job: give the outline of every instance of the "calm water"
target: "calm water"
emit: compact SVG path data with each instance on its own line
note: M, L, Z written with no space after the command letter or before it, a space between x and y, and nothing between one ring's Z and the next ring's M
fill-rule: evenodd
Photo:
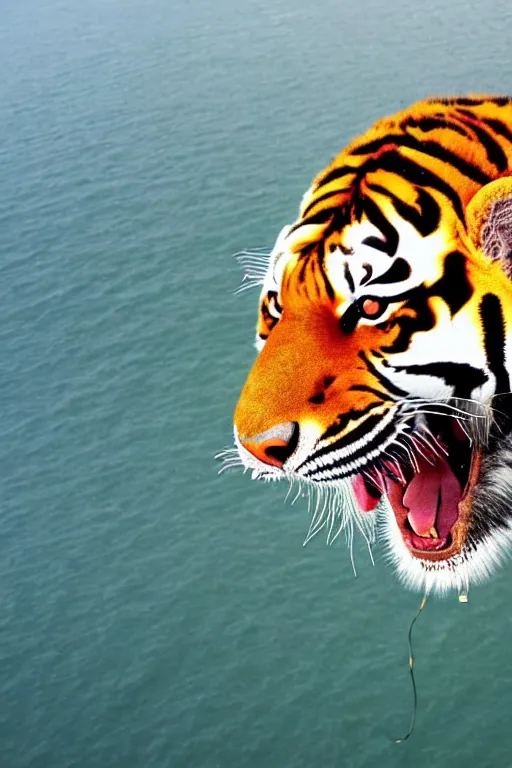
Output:
M0 27L0 501L0 763L2 767L94 767L252 768L512 765L511 564L462 606L455 600L431 602L417 627L417 674L421 704L414 739L400 747L391 742L409 726L411 695L407 670L406 631L420 599L400 588L379 550L374 568L363 546L356 546L357 579L342 542L330 549L319 539L302 548L308 522L305 502L283 505L286 488L261 486L236 473L217 477L213 454L230 443L232 409L251 361L256 295L232 296L241 276L231 254L244 247L271 245L278 230L292 218L309 180L343 144L377 118L429 93L511 90L510 0L475 3L433 0L428 4L291 0L87 0L2 0Z

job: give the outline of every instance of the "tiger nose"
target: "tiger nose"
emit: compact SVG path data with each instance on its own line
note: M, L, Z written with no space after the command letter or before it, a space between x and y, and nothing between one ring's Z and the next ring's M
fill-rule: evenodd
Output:
M254 436L240 438L240 441L246 450L248 451L261 462L281 468L294 452L297 446L299 438L299 425L295 422L287 422L275 426L264 432Z

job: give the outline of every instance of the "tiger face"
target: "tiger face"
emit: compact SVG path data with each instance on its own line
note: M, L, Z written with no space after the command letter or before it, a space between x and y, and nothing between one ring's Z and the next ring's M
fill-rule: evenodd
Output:
M320 490L330 489L333 507L330 524L355 525L372 537L382 530L400 577L408 584L427 591L466 590L469 584L490 574L512 541L512 433L510 383L512 360L512 291L508 262L512 249L512 179L508 176L512 149L512 104L504 98L474 97L423 102L394 117L383 120L348 148L317 178L303 200L298 221L282 230L269 259L261 291L256 342L258 355L241 394L234 417L235 442L242 462L256 476L274 479L287 478ZM313 529L327 524L327 517L319 515Z

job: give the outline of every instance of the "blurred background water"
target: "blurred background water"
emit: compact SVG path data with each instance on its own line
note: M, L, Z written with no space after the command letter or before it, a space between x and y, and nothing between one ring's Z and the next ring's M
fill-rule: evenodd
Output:
M417 675L420 698L417 732L404 746L392 742L408 728L411 703L405 635L420 598L400 587L378 548L374 568L362 543L355 545L357 579L342 541L330 549L320 537L303 549L308 523L305 501L284 505L285 488L254 483L237 472L219 477L213 454L230 443L232 409L252 359L256 294L232 295L242 276L232 254L245 247L271 246L279 229L294 217L301 196L313 177L345 143L379 117L432 93L511 92L511 7L508 0L414 3L372 0L260 0L242 3L231 0L2 0L0 26L0 759L1 767L124 766L222 767L377 766L511 766L512 663L510 659L512 566L505 567L491 583L472 591L469 606L452 599L431 602L416 629Z

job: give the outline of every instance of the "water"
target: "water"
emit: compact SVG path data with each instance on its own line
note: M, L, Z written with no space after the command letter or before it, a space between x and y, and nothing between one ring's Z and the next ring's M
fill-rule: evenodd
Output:
M253 483L238 474L217 477L213 454L230 442L232 409L253 356L252 341L256 295L232 296L241 276L231 255L242 247L271 245L278 230L294 216L301 196L313 176L341 146L377 118L428 94L510 90L510 4L505 0L474 4L435 1L418 7L405 2L270 0L242 4L220 0L91 0L85 4L67 0L3 0L0 27L0 403L0 750L2 767L170 766L174 768L342 766L510 766L512 742L509 721L512 699L510 590L512 566L505 567L490 585L473 590L467 607L452 600L430 602L417 627L417 674L420 702L416 734L405 746L392 743L407 730L411 703L405 634L420 599L399 587L380 550L374 568L363 545L356 546L357 580L343 544L328 549L319 539L302 549L308 521L304 503L282 505L286 489Z

